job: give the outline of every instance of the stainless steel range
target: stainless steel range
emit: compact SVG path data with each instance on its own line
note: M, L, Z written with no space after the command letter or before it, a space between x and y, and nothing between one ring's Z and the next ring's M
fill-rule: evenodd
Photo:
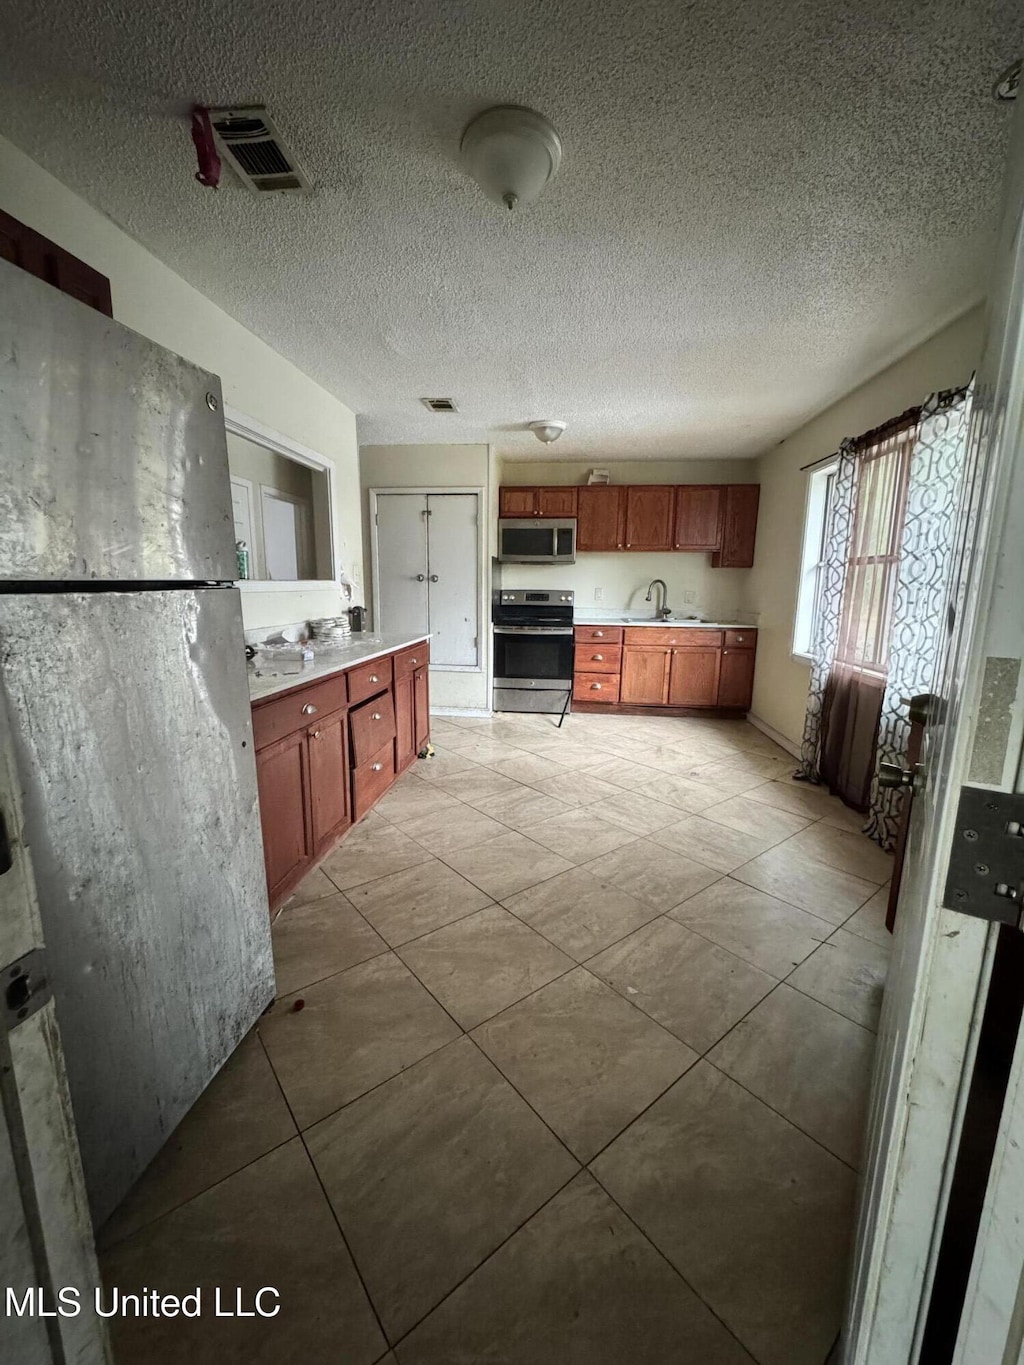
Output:
M492 601L492 627L494 635L494 677L492 705L495 711L563 713L572 690L573 668L573 591L513 590L501 588L494 591Z

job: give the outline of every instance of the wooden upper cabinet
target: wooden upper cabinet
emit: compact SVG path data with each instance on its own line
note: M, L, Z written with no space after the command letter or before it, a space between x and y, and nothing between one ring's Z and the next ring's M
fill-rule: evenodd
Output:
M673 545L674 550L697 551L717 551L721 546L723 498L723 489L718 486L681 485L676 488L675 519Z
M712 567L749 567L753 566L759 496L759 485L736 485L723 486L724 501L721 548L712 558Z
M558 486L554 487L541 487L536 490L537 498L538 514L543 517L556 517L575 518L577 514L577 498L578 490L576 486Z
M672 545L672 538L674 503L674 485L626 485L626 525L625 546L626 550L669 550Z
M112 316L111 295L109 280L84 262L42 235L0 210L0 257L23 269L107 316Z
M504 486L499 489L499 517L522 518L537 515L538 508L537 489L533 487L512 487Z
M626 487L611 485L592 485L581 487L577 490L577 551L610 551L624 549Z
M671 706L717 706L719 695L719 676L722 652L719 648L700 647L677 649L672 653L668 701Z
M665 705L668 701L670 668L672 656L668 648L627 647L623 650L621 672L620 700L623 704L644 705Z

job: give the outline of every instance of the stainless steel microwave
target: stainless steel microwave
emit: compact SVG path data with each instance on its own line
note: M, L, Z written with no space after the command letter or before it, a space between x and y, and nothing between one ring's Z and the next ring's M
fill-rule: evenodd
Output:
M533 518L515 519L505 518L498 521L498 560L503 562L534 563L574 563L576 544L576 520Z

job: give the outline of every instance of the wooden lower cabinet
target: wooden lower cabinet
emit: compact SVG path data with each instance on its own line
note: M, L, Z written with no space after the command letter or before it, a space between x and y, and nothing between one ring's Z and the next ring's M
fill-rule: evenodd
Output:
M749 709L751 703L754 677L755 659L755 650L751 648L730 648L722 651L721 668L718 693L718 705L722 707L733 707Z
M710 707L719 705L719 676L722 652L719 648L708 647L674 650L672 654L668 699L668 705L683 707Z
M361 665L257 703L253 709L259 801L270 905L274 910L295 887L316 860L328 853L354 822L366 813L429 741L429 649L425 642L410 650Z
M666 705L668 701L671 651L662 647L626 646L623 650L621 670L620 703L627 705Z

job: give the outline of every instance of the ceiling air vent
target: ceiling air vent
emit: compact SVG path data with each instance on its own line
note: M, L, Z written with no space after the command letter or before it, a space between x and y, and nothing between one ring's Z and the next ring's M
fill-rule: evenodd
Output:
M457 407L453 399L445 397L425 397L420 400L427 408L433 412L442 413L453 413L458 411Z
M218 150L231 164L243 182L254 192L311 192L310 182L276 128L263 106L211 109L209 113Z

